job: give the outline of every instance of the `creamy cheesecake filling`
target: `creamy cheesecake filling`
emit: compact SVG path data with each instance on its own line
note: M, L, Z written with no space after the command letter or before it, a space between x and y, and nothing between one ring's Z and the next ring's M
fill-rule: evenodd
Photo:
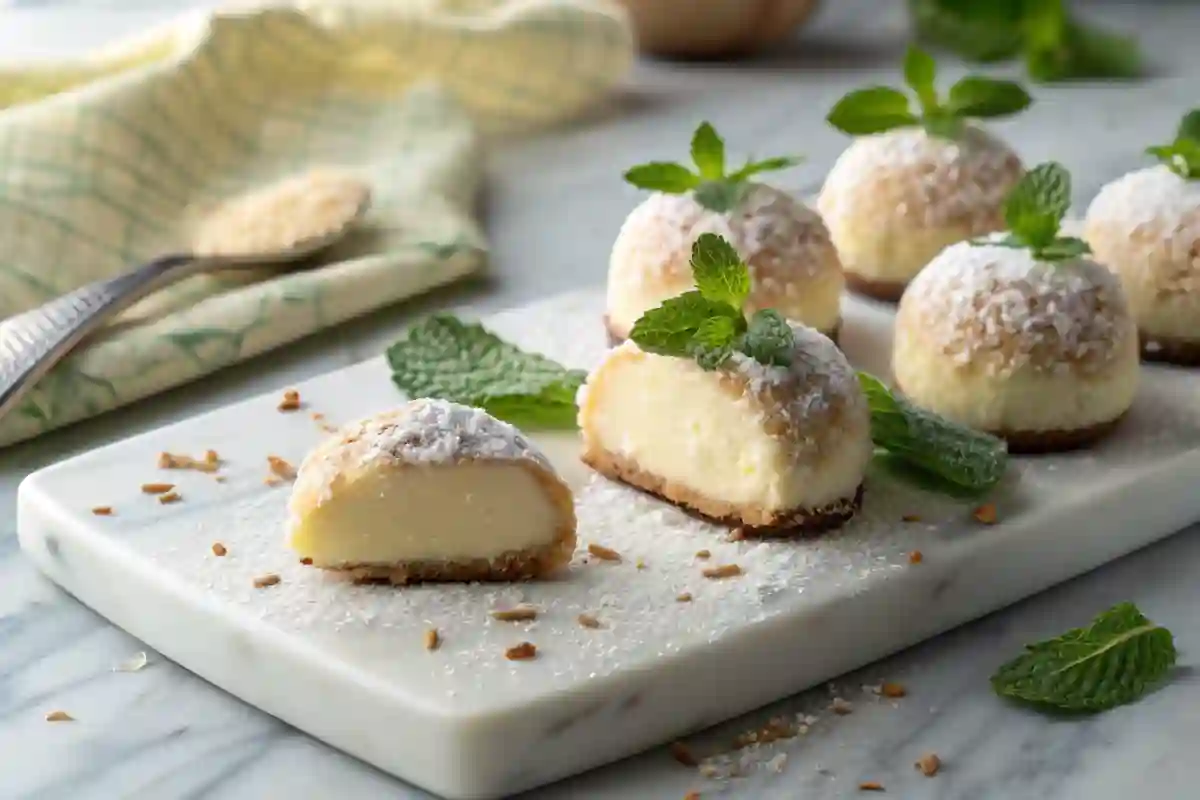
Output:
M845 218L831 228L834 242L837 247L845 270L868 280L889 283L906 283L914 277L936 256L946 247L984 233L966 224L921 228L900 224L892 224L871 216L860 218Z
M762 413L745 398L739 398L721 385L718 376L684 360L636 353L610 362L590 385L581 419L586 449L602 449L633 461L639 469L717 501L769 511L820 507L855 496L871 449L870 437L847 435L834 446L811 450L812 459L796 463L787 442L766 432Z
M297 517L290 533L290 545L303 557L311 558L315 566L386 565L414 561L447 561L494 558L508 552L548 546L560 536L563 516L531 469L516 463L492 462L469 462L453 464L401 465L364 472Z

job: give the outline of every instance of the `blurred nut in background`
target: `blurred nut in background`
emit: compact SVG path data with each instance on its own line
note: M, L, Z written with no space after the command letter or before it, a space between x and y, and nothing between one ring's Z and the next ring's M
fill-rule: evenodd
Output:
M675 58L724 58L746 56L784 39L810 18L819 4L819 0L619 0L631 14L641 50L647 54Z

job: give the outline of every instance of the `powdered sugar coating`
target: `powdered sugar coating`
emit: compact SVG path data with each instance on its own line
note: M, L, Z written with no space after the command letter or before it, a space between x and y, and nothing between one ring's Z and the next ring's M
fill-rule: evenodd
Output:
M1126 337L1136 335L1124 293L1114 275L1088 258L1049 262L1037 260L1029 249L963 242L947 248L913 280L901 301L897 325L929 342L960 365L982 366L990 374L1006 374L1028 365L1036 369L1059 370L1074 367L1087 371L1100 369L1123 351Z
M908 127L859 138L844 151L830 170L818 201L819 212L834 227L844 219L872 220L880 227L900 226L930 228L962 224L979 234L996 229L1001 221L1000 210L1008 193L1024 173L1020 158L1004 142L979 128L968 125L956 140L933 136L920 127Z

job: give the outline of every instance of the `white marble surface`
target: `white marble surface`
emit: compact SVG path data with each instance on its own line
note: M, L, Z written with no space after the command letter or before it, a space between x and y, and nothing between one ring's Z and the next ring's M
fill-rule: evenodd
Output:
M3 513L0 531L0 797L7 798L414 798L426 796L297 733L150 653L150 665L137 673L113 673L112 666L144 648L41 579L17 551L12 510L17 482L29 471L70 454L373 355L420 309L468 304L474 310L492 310L603 279L607 245L636 195L618 181L620 169L644 157L680 155L697 119L708 116L737 144L753 142L756 153L804 151L809 163L785 177L789 189L813 190L844 141L819 121L832 100L852 84L888 79L901 46L900 2L838 0L792 50L756 63L731 66L644 65L628 95L589 123L496 151L485 208L494 246L492 279L395 309L130 409L0 453ZM1200 530L1196 529L838 682L848 688L885 679L904 682L911 694L896 704L861 702L850 717L824 717L809 735L779 749L790 756L782 773L761 768L726 789L728 798L830 798L854 796L861 780L879 780L890 787L888 797L976 799L1195 797L1200 774L1193 747L1200 734L1200 689L1191 666L1199 637ZM1183 108L1196 103L1200 52L1194 45L1200 6L1092 5L1095 15L1139 32L1148 52L1162 64L1159 78L1129 87L1072 86L1038 90L1038 107L1001 127L1031 162L1055 156L1075 172L1077 202L1087 202L1103 182L1140 162L1140 149L1167 136ZM992 696L986 681L993 667L1029 641L1084 622L1100 609L1129 598L1178 635L1183 665L1170 685L1133 706L1086 720L1052 720L1007 706ZM4 58L70 52L164 17L169 10L151 3L80 2L78 9L45 1L0 4L0 53ZM531 800L639 798L671 800L702 784L659 750L528 795ZM695 750L718 745L779 711L766 709L695 740ZM942 775L926 780L913 773L912 760L931 749L947 761ZM820 710L829 700L823 689L778 706ZM72 712L77 722L50 725L42 717L57 707Z

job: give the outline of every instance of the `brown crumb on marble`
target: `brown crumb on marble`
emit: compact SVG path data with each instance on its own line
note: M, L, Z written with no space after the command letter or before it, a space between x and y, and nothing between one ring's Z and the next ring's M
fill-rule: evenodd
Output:
M698 551L695 555L696 558L702 560L706 560L711 557L711 553L708 549L703 549Z
M505 652L506 659L515 661L536 659L537 649L535 645L529 642L522 642L512 647L508 648Z
M602 627L602 624L598 618L591 614L583 613L577 616L578 623L583 627L591 629L598 629Z
M211 548L214 555L218 557L224 557L228 552L227 548L220 542L213 543Z
M923 562L923 553L919 550L914 550L909 553L908 557L909 563L914 565L919 564Z
M313 564L313 559L310 557L304 557L300 559L300 564L308 566Z
M424 648L428 651L436 651L440 646L442 641L439 631L435 628L431 628L425 631L423 638L423 642Z
M876 781L866 781L859 784L859 790L866 792L886 792L884 785Z
M731 542L737 542L742 541L747 538L747 529L743 526L732 528L726 539Z
M301 401L299 392L293 389L289 389L284 392L281 400L277 407L280 412L289 412L298 410L301 406Z
M208 450L203 459L197 459L190 456L165 452L160 453L157 464L160 469L187 470L192 470L209 473L216 472L220 467L220 460L215 451Z
M760 728L742 733L734 741L734 749L740 750L752 746L769 744L776 741L795 738L799 733L799 728L797 722L781 717L774 717Z
M50 712L45 715L45 720L48 722L58 722L73 721L76 719L66 712L61 710L56 710Z
M269 475L263 479L263 484L269 487L274 487L282 485L286 482L277 476L273 475Z
M722 579L739 576L743 574L742 570L737 563L703 568L702 574L705 578L712 579Z
M638 558L635 565L637 570L642 570L646 569L646 565L643 559Z
M97 516L114 516L114 509L110 506L98 506L91 509L91 513Z
M587 550L588 553L598 559L611 562L619 562L623 559L618 552L610 548L594 543L589 543Z
M312 412L310 416L312 420L317 421L321 421L325 419L325 414L321 412Z
M880 691L881 695L888 698L901 698L907 696L907 690L903 685L891 682L885 682L881 684Z
M921 517L917 514L904 514L902 517L902 521L906 523L915 523L921 521Z
M987 525L991 525L997 523L997 511L996 506L992 503L986 503L976 508L972 513L973 518L980 523Z
M168 483L146 483L141 486L141 491L146 494L157 495L165 494L171 491L175 488L174 484Z
M489 616L499 621L526 621L535 620L538 616L539 612L537 608L528 604L519 604L511 608L492 610Z
M215 465L220 465L220 457L216 450L209 449L205 451L204 460L206 464Z
M700 792L692 790L688 792L684 795L683 800L701 800L701 796Z
M281 581L279 574L269 573L255 578L253 584L255 588L265 588L279 584Z
M914 764L915 769L921 772L925 777L933 777L939 772L941 765L940 757L935 753L927 753L919 758Z
M214 480L219 483L225 483L227 480L226 476L222 475L214 475Z
M674 741L669 746L669 751L674 760L684 766L691 767L697 767L700 762L694 755L688 746L683 741Z
M179 502L182 500L182 496L177 492L171 491L157 496L157 498L160 503L165 505Z
M274 455L268 455L267 460L269 469L272 474L283 480L294 480L297 475L297 470L293 465L284 459Z
M682 592L676 596L676 602L683 603L687 603L692 601L694 596L689 592Z
M835 714L842 716L848 715L853 712L853 704L840 697L835 697L830 706L830 710Z

